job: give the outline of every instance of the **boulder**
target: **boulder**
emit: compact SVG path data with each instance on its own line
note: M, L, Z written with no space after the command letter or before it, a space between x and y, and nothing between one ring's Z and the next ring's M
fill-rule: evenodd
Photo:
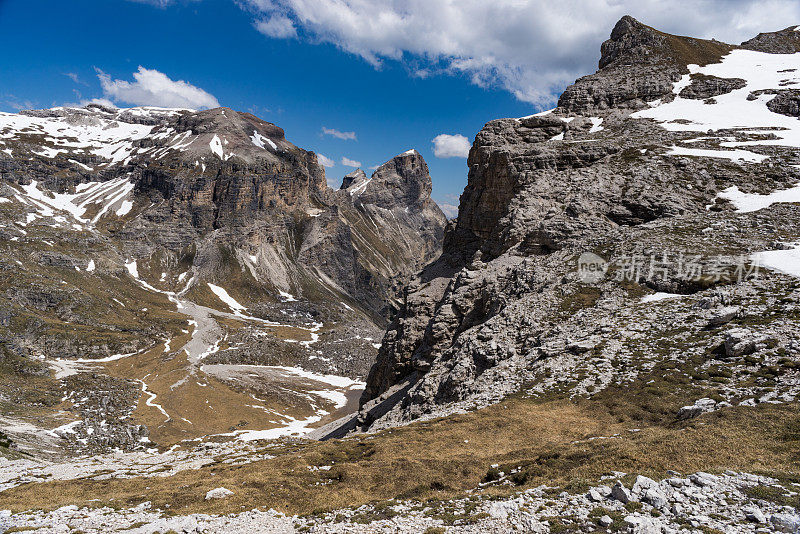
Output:
M741 329L734 329L727 332L725 336L725 340L724 344L726 355L730 357L737 357L751 354L756 351L757 343L764 338L747 329Z
M223 487L219 487L208 491L205 496L205 500L220 499L224 499L233 495L234 495L234 492Z
M631 493L621 482L617 482L611 489L611 496L612 498L625 504L632 501L634 499Z
M713 399L707 398L703 398L698 400L692 405L685 406L680 409L677 415L678 420L684 420L696 417L703 413L714 411L718 404Z
M775 513L770 518L770 522L776 531L790 533L796 533L800 532L800 517L793 513Z
M728 323L737 317L740 313L740 308L735 306L731 306L727 307L724 307L716 311L709 321L709 326L714 327L723 325Z

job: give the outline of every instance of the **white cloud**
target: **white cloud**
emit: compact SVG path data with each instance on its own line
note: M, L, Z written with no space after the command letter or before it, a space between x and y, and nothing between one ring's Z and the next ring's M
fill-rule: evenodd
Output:
M29 100L20 100L12 94L2 95L9 98L3 102L5 105L17 111L35 109L36 105L33 101Z
M455 157L466 158L472 145L465 136L458 134L453 135L447 134L440 134L432 140L434 147L434 155L439 158L451 158Z
M341 161L342 165L356 168L361 167L361 162L350 159L346 157L342 157Z
M91 104L96 104L108 108L118 108L115 104L109 100L104 98L95 98L88 100L81 100L80 105L85 106Z
M198 109L219 107L219 103L215 97L207 92L185 81L175 81L159 71L139 66L137 72L133 73L134 81L112 80L110 76L102 71L97 70L104 96L113 101L136 105L149 106Z
M86 84L81 81L77 73L67 72L63 74L70 78L74 83L86 85Z
M284 39L297 37L297 33L293 22L287 17L283 15L275 15L266 19L258 20L255 24L257 30L270 37Z
M442 211L448 219L452 219L458 216L458 206L452 204L446 203L437 202L437 203Z
M328 135L344 140L357 140L356 133L351 131L347 132L340 131L336 129L327 128L323 126L322 131L324 135Z
M331 159L322 154L318 153L317 154L317 159L319 164L324 167L331 167L335 166L335 162Z
M596 70L600 43L607 38L614 24L622 15L630 14L647 24L668 32L739 43L761 31L772 31L800 21L800 3L795 0L584 0L551 1L547 0L397 0L239 0L239 4L253 10L258 18L283 17L312 41L332 43L350 53L360 56L377 68L386 60L406 60L418 78L442 73L466 75L476 86L505 88L521 100L541 105L552 104L557 94L577 77Z

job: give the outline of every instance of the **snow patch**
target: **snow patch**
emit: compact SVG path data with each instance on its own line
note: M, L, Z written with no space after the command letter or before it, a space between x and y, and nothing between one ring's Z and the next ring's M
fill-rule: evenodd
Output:
M297 299L291 294L290 293L279 290L279 294L282 301L283 302L295 302L299 299Z
M800 147L800 122L796 118L774 113L767 108L766 104L775 95L763 94L752 100L746 99L751 92L761 90L778 90L800 82L800 53L790 54L773 54L739 49L731 52L722 58L721 62L700 67L696 65L688 65L690 73L685 75L672 88L676 95L691 83L691 75L696 73L724 78L741 78L746 80L746 87L714 97L715 104L709 105L700 100L677 97L670 103L650 102L651 107L632 114L634 118L650 118L656 120L665 129L671 131L693 131L706 133L710 130L737 129L768 129L777 138L742 142L726 141L720 144L727 147L766 145Z
M220 159L224 159L224 156L222 143L217 134L214 135L210 142L209 141L209 146L212 152L217 155Z
M751 255L751 260L758 266L800 278L800 242L791 244L791 248L784 250L776 250L759 252Z
M742 192L735 185L719 193L718 197L731 201L738 212L747 213L756 211L767 208L773 204L778 203L793 203L800 202L800 183L796 187L775 191L766 195L756 194L750 194Z
M269 144L274 150L277 150L277 145L270 139L261 135L258 131L254 130L253 134L250 138L254 145L260 148L265 149L265 142Z
M229 295L227 291L223 288L219 286L209 283L207 283L208 286L215 295L224 303L235 313L247 310L247 308L239 303Z
M675 146L671 146L666 155L685 156L693 156L713 158L723 158L738 162L759 163L769 157L768 156L744 150L721 150L699 149Z
M680 298L686 296L681 294L675 294L663 292L656 292L656 293L644 296L641 300L642 303L654 302L669 299Z

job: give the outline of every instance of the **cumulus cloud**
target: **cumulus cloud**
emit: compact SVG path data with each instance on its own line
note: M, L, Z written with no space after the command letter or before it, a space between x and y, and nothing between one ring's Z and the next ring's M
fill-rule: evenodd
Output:
M260 20L255 23L256 29L262 33L270 37L284 39L293 38L297 36L297 33L294 24L291 19L283 15L275 15L268 18Z
M346 157L342 157L341 162L342 165L356 168L361 167L361 162L350 159Z
M552 104L557 94L577 77L596 70L600 43L607 38L614 24L622 15L631 14L645 23L665 31L738 43L762 31L772 31L800 21L800 3L795 0L657 0L567 0L560 2L545 0L402 0L238 0L239 4L253 11L259 20L287 20L266 28L255 27L267 35L281 27L302 29L302 35L313 42L331 43L377 67L387 60L407 61L417 76L424 77L441 73L463 75L480 87L500 87L512 93L520 100L540 105Z
M351 131L347 132L340 131L336 129L327 128L323 126L322 128L322 132L324 135L328 135L344 140L356 140L356 133Z
M335 166L335 162L331 159L322 154L318 153L317 154L317 160L320 165L324 167L331 167Z
M219 102L215 97L202 89L182 80L174 81L164 74L154 69L149 69L139 66L137 72L133 73L134 81L115 80L98 68L97 72L105 98L115 101L134 105L198 109L219 107Z
M451 135L449 134L440 134L432 140L433 144L434 154L437 158L451 158L455 157L466 158L472 145L465 136L458 134Z

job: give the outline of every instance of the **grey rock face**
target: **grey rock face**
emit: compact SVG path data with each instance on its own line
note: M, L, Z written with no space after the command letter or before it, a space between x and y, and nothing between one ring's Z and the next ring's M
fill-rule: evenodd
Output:
M372 224L382 228L380 238L384 244L403 258L414 258L414 267L421 267L439 254L447 220L441 210L431 198L432 182L426 162L416 150L410 150L393 158L379 167L368 180L363 172L356 171L344 178L343 188L356 210L372 220Z
M776 531L782 532L793 533L800 531L800 516L792 513L776 513L771 516L770 521Z
M771 111L792 117L800 117L800 89L787 89L778 92L778 94L766 104Z

